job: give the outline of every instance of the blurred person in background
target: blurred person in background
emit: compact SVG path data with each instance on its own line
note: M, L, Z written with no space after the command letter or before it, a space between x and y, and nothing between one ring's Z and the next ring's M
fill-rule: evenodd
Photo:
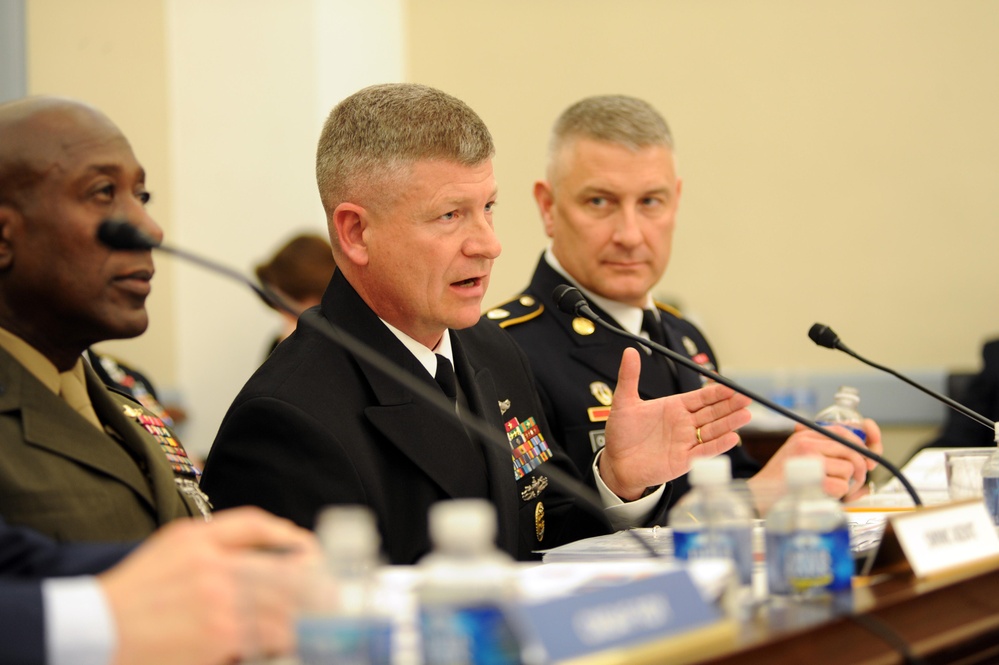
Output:
M294 308L301 311L320 304L321 299L336 267L330 243L326 238L317 234L301 234L294 237L285 244L267 261L257 266L255 272L259 282L272 290ZM266 351L268 356L277 345L291 334L297 326L297 317L283 310L277 310L282 319L282 329Z

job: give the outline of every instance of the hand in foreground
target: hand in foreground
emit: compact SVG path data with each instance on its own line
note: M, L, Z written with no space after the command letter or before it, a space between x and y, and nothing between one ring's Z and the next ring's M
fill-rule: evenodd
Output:
M611 411L606 428L606 446L598 464L601 477L609 489L624 500L639 498L647 487L661 484L687 473L694 457L720 455L736 445L740 439L734 430L750 422L749 399L720 384L710 384L698 390L648 401L642 400L637 391L641 367L639 351L629 347L623 354Z
M792 457L803 455L817 455L823 457L826 474L822 489L830 496L848 501L861 496L866 492L865 484L867 473L875 468L875 462L821 434L798 424L795 431L758 473L747 482L755 497L758 509L764 512L780 493L784 478L784 464ZM864 426L867 436L867 448L879 455L883 450L880 429L873 419L865 419ZM832 431L860 445L864 445L859 438L842 426L832 426Z
M180 663L192 665L217 665L265 655L285 654L294 651L294 620L306 573L318 559L319 548L311 533L256 508L240 508L216 513L211 523L180 519L162 528L117 566L98 578L111 607L118 640L114 665L150 665Z

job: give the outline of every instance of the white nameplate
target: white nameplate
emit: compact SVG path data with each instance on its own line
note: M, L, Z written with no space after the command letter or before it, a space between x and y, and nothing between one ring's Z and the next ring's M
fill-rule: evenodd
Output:
M909 564L917 577L922 578L994 557L999 556L999 534L981 499L974 499L895 515L890 518L891 525Z

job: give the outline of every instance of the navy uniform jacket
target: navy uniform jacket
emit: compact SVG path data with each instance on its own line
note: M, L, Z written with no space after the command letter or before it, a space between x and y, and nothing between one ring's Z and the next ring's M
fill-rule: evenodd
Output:
M160 526L176 518L199 515L198 505L180 486L190 478L176 478L159 440L140 423L140 419L154 417L129 398L106 388L88 365L85 383L95 411L101 422L115 432L115 438L95 428L5 351L0 349L0 514L9 524L29 527L60 541L134 541L143 539ZM194 490L184 483L184 490Z
M32 530L8 525L0 517L0 634L0 663L7 665L41 665L45 663L44 613L42 600L41 579L49 577L97 574L114 565L130 551L132 545L60 544Z
M206 462L203 484L218 509L251 503L311 529L321 508L333 504L364 504L374 511L390 563L411 565L430 549L426 514L432 503L450 498L488 497L498 510L498 545L519 559L537 558L532 552L609 530L605 519L589 513L547 476L553 466L578 476L552 437L525 357L508 335L487 323L451 333L457 379L472 412L494 427L503 440L503 447L470 439L461 424L322 334L332 330L331 322L392 360L401 372L409 373L437 391L435 380L354 291L340 271L336 271L320 306L304 313L295 333L279 345L246 384L229 409ZM506 445L506 430L528 427L532 418L552 457ZM541 464L516 478L512 452L519 450L521 460L538 459ZM654 519L662 519L666 501Z
M543 255L528 287L520 296L487 312L483 318L497 324L511 334L529 358L547 418L554 434L580 469L587 468L595 451L603 445L604 428L623 352L626 347L639 345L557 310L552 295L553 289L568 281L545 262ZM644 400L695 390L703 385L700 375L685 367L670 364L647 353L644 348L639 348L642 359L639 393ZM708 369L716 370L715 356L703 334L675 310L657 303L668 348L689 357ZM726 453L732 458L733 476L737 478L751 477L760 467L739 446ZM671 502L675 502L690 487L685 476L674 481ZM590 307L603 319L613 323L612 318L591 302Z

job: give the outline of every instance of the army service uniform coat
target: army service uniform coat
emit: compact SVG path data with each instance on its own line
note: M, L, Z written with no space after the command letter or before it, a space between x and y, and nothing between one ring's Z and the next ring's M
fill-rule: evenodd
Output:
M309 528L315 527L316 514L328 504L364 504L374 511L391 564L412 564L430 549L426 515L433 502L466 497L490 498L498 513L498 545L520 560L537 558L533 551L608 531L607 522L585 510L549 477L553 466L575 475L573 466L552 438L534 387L526 358L510 337L489 323L450 333L455 357L455 372L471 411L501 434L503 447L470 437L458 420L399 384L395 379L346 351L323 333L332 332L331 323L380 352L399 368L439 391L437 384L415 357L376 316L337 270L320 306L303 313L296 332L280 344L250 379L229 409L209 455L202 484L217 508L254 504ZM514 447L507 444L507 430L525 429L533 418L540 437L528 436ZM550 455L542 455L539 444L531 455L530 438L543 438ZM529 463L515 473L513 452ZM654 516L661 520L666 506Z
M201 514L194 500L180 491L174 473L157 439L139 423L137 413L144 413L139 404L106 388L88 365L86 369L86 388L100 422L115 432L115 437L94 427L4 350L0 349L0 514L8 524L28 527L59 541L134 541L143 539L160 526L176 518Z
M511 334L529 358L547 419L555 436L578 467L584 468L604 441L604 430L623 352L626 346L639 346L583 319L576 319L558 309L552 297L554 289L568 281L548 264L542 256L528 288L519 296L487 312L483 319L497 324ZM701 376L692 370L649 354L643 346L639 351L643 361L638 391L643 399L651 399L699 389L703 384ZM707 369L716 370L715 354L700 330L671 308L657 303L667 347L690 358ZM726 453L732 458L733 477L746 478L756 473L760 467L739 446ZM690 488L684 475L673 482L671 504ZM613 323L614 319L590 302L590 307L604 320Z

